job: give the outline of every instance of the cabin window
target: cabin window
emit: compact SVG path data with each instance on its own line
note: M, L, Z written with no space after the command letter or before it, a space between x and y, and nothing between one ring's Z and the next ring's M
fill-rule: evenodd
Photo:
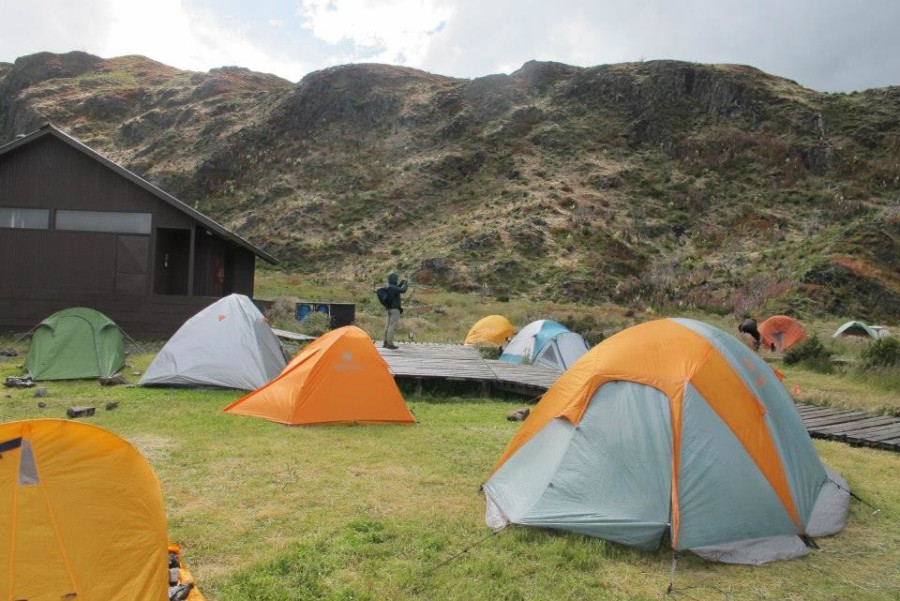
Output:
M56 230L103 232L134 234L151 234L152 213L136 213L89 211L58 210L56 214Z
M43 209L8 208L0 207L0 228L25 229L48 229L49 225L49 210Z

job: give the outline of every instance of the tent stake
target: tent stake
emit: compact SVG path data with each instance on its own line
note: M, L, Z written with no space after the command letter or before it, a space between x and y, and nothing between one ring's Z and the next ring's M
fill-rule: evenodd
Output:
M672 593L674 589L674 579L676 570L678 554L673 548L672 559L670 571L670 577L668 586L666 592L667 595Z

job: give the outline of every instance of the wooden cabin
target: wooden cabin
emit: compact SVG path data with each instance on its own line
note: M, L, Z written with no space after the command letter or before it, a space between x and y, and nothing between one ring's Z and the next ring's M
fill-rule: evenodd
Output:
M49 124L0 147L0 331L26 331L57 310L74 306L87 306L105 313L133 337L169 336L189 317L215 300L234 292L253 297L256 259L277 263L270 255L179 200Z

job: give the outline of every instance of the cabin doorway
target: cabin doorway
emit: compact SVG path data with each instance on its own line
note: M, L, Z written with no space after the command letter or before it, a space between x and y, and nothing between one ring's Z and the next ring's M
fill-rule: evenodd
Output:
M189 290L191 230L181 229L157 228L156 233L156 243L154 293L164 295L187 295Z

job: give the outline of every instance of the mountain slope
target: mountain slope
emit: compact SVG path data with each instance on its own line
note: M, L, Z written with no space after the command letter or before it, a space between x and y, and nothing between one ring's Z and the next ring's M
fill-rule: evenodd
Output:
M496 295L526 294L547 298L697 307L719 311L767 310L826 313L890 322L900 316L900 180L900 87L846 95L821 94L749 67L660 61L583 68L531 61L512 74L462 80L387 65L349 65L312 73L296 84L233 67L202 74L179 71L137 56L106 60L81 53L32 55L0 67L0 138L9 139L48 120L277 254L291 269L369 280L396 266L419 280L466 291L487 287Z

